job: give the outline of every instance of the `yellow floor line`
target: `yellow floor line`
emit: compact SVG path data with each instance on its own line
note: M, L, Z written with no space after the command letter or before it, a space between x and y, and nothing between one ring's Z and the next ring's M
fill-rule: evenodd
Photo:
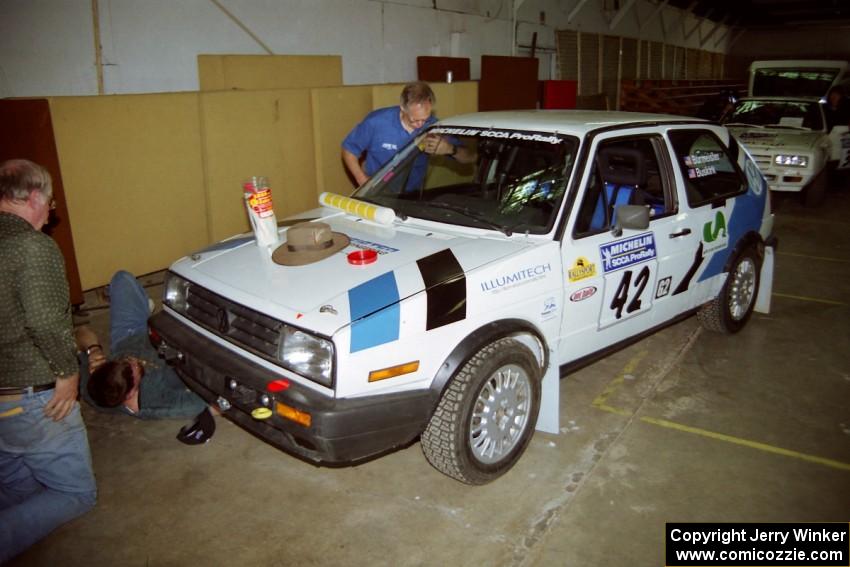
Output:
M626 375L634 372L640 362L648 355L648 350L638 352L635 356L631 358L620 372L592 402L593 407L600 407L604 406L608 398L624 383ZM619 413L615 411L612 413Z
M804 258L808 259L825 261L841 263L850 263L850 259L835 258L795 253L785 252L777 252L776 255Z
M850 464L835 460L811 455L766 444L681 424L662 419L654 418L647 416L638 417L640 421L669 429L695 434L701 436L766 452L793 458L845 471L850 471ZM597 409L622 416L632 416L633 412L603 404L593 404Z
M633 419L638 419L642 422L670 429L693 434L742 446L761 451L793 458L845 471L850 471L850 464L835 460L803 453L759 442L689 426L667 420L645 416L636 417L637 410L631 411L612 406L607 403L607 399L618 390L625 380L625 376L634 372L641 361L648 355L648 351L643 350L630 359L619 373L593 401L591 405L600 410Z
M813 302L826 304L831 305L845 306L849 304L846 303L832 300L808 297L806 296L799 296L790 294L778 293L774 292L772 295L776 297L792 299L803 301Z
M850 471L850 464L831 459L811 455L767 444L749 440L681 424L662 419L660 419L645 416L640 418L641 421L662 427L694 434L770 453L781 455L846 471Z

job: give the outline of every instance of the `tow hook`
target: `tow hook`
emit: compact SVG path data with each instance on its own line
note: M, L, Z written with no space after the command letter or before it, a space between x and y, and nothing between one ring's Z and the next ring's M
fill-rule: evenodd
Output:
M172 364L176 362L181 362L185 359L183 353L176 349L168 345L163 341L159 346L157 350L159 356L163 358L167 363Z

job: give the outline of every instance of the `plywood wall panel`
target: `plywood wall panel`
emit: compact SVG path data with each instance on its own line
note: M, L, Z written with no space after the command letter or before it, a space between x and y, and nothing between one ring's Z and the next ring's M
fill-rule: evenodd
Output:
M207 243L206 212L203 184L197 93L50 98L50 107L65 190L83 289L88 289L106 284L115 270L124 269L140 274L162 269L179 257Z
M200 91L272 89L336 86L342 85L342 57L334 55L198 55L198 64Z
M364 118L373 108L373 88L368 86L350 86L346 87L312 89L313 137L315 148L315 164L317 175L317 195L323 191L328 191L348 195L354 188L353 181L348 177L341 159L341 143L350 130Z
M201 95L201 113L206 181L209 209L208 217L210 240L218 240L250 229L241 191L242 181L254 175L268 176L271 185L275 211L278 218L300 212L317 206L316 177L310 89L288 89L261 91L240 91L205 93Z

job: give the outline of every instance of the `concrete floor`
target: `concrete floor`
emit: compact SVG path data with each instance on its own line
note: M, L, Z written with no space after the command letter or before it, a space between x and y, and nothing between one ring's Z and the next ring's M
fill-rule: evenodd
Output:
M824 207L806 211L792 198L778 199L776 232L780 239L773 310L769 316L756 314L742 333L731 338L702 331L693 317L561 380L561 435L537 434L516 468L503 478L485 487L469 487L445 477L429 466L417 444L364 465L340 469L316 468L277 451L222 418L214 439L206 446L187 447L174 439L182 421L143 422L84 409L99 487L99 501L94 511L63 527L17 559L12 565L392 565L663 565L664 523L670 521L849 521L850 510L850 191L831 192ZM105 330L107 310L91 310L91 325Z

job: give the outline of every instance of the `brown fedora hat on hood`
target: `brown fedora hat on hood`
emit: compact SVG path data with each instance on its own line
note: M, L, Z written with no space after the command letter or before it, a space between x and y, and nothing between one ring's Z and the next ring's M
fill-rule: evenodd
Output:
M286 232L286 241L273 252L272 258L275 263L287 266L297 266L310 264L326 258L349 245L350 241L349 237L344 234L332 231L328 224L320 222L303 222L292 226Z

